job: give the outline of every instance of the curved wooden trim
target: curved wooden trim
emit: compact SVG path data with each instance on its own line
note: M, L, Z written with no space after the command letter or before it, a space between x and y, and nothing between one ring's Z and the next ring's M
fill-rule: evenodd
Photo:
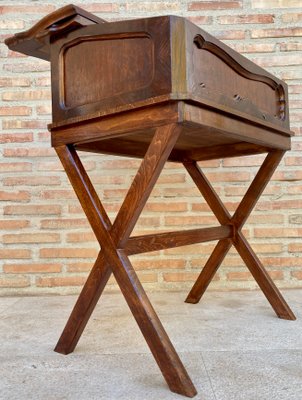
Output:
M77 6L70 4L55 11L44 17L29 29L25 31L17 33L13 36L6 39L5 43L10 49L18 51L22 53L38 57L49 61L49 40L51 35L64 31L73 29L85 26L91 23L96 23L98 24L106 22L106 21L91 14Z
M210 52L219 58L224 62L231 68L240 75L247 79L264 83L271 87L276 93L278 97L279 107L278 112L278 116L281 120L285 120L285 94L283 86L268 76L258 74L250 71L243 66L223 49L215 44L211 42L206 40L202 35L199 34L195 36L193 41L197 48L209 51Z

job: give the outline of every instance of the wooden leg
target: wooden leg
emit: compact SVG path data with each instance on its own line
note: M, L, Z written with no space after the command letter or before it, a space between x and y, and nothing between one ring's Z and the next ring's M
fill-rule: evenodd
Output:
M238 232L235 236L233 243L235 247L250 271L269 302L279 318L290 320L295 320L296 318L294 314L277 288L267 272L254 252L241 232Z
M229 224L233 225L234 231L234 236L231 241L244 261L262 290L275 311L278 317L294 321L295 317L279 291L242 234L241 229L268 183L275 170L283 157L284 151L272 151L267 156L255 177L232 218L229 213L219 198L219 197L207 179L198 166L196 162L185 162L184 165L198 188L217 218L221 224ZM231 245L225 240L220 240L216 246L213 252L187 297L186 302L197 303L200 299L219 267Z
M108 264L104 261L104 257L102 253L100 253L80 294L65 327L55 348L55 351L62 354L68 354L73 352L88 321L105 287L111 274L111 270Z
M196 394L196 390L177 354L139 281L135 272L123 248L126 244L133 228L178 137L180 130L176 125L170 125L157 129L136 176L127 194L124 202L112 226L73 147L69 146L61 146L56 149L58 154L95 234L102 248L102 252L89 278L71 316L66 328L62 335L61 347L66 351L72 351L84 328L102 290L112 271L137 322L171 390L177 393L192 397ZM68 334L73 337L68 339Z
M194 304L198 303L209 285L222 262L232 245L232 242L229 240L219 240L212 253L193 286L186 299L185 302Z

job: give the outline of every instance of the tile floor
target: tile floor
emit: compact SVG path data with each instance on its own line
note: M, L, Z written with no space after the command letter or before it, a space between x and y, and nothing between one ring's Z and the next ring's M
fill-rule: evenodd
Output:
M169 391L121 294L117 293L105 293L98 305L74 353L67 356L55 353L53 349L75 301L75 296L24 297L0 298L0 400L7 400L162 400L185 399ZM261 292L207 292L198 305L184 304L185 292L162 292L150 293L150 298L198 391L195 400L302 400L302 290L286 290L283 294L297 316L297 321L286 321L277 318Z

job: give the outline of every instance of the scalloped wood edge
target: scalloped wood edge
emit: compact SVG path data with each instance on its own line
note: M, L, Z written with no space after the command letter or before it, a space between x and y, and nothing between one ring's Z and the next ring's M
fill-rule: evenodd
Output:
M199 34L194 37L194 42L197 48L205 50L210 52L221 59L223 61L236 72L240 75L247 79L264 83L271 87L276 93L278 97L279 107L278 116L281 120L285 120L285 109L284 105L285 101L285 95L283 86L266 74L259 74L251 71L246 68L242 65L223 49L210 41L206 40L202 35Z

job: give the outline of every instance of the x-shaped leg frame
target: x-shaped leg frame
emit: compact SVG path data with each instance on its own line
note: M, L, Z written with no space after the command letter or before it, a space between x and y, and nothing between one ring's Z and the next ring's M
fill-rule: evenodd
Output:
M113 224L112 225L79 158L73 145L63 145L55 148L101 248L100 252L56 346L55 351L65 354L73 352L112 272L122 292L171 391L190 397L196 395L196 390L150 302L129 260L129 255L218 239L218 243L191 291L186 301L193 303L198 302L233 243L279 317L287 319L295 319L294 315L244 237L241 230L245 222L284 154L280 151L270 152L232 218L195 162L185 161L184 165L222 226L132 237L131 233L170 154L180 134L181 127L174 123L157 128L142 162Z
M265 188L269 182L275 170L279 164L283 156L283 151L274 150L269 152L263 163L238 207L232 217L221 201L208 180L195 162L184 162L185 167L218 220L223 225L231 225L234 230L232 238L219 240L212 253L192 288L186 300L189 303L198 303L208 286L232 245L235 247L279 318L291 320L295 320L295 316L286 302L242 233L242 228Z
M138 243L132 243L132 251L124 251L130 235L167 159L177 140L181 129L176 123L157 128L149 147L115 220L112 225L73 146L60 146L55 148L101 247L101 250L57 344L55 350L60 353L67 354L73 351L106 284L112 272L128 304L171 391L191 397L197 393L195 388L150 302L127 256L133 252Z

